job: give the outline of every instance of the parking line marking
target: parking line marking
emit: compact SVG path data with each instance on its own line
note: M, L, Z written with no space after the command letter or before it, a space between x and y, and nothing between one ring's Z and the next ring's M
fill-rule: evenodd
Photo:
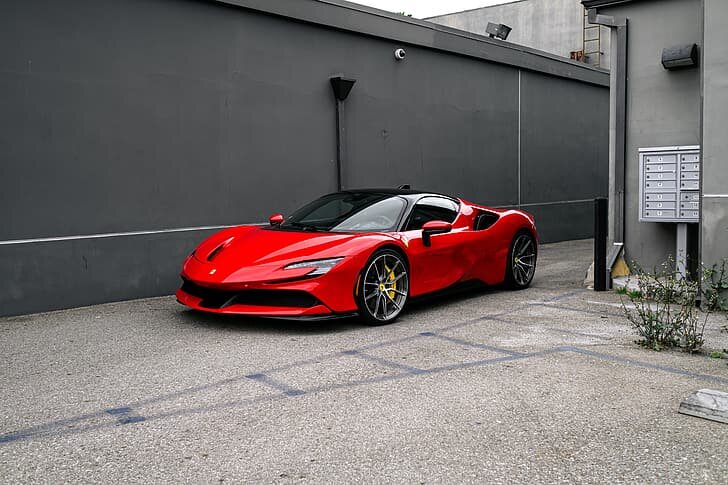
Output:
M292 397L301 395L305 394L305 391L295 388L289 386L283 383L277 381L271 378L265 374L260 373L247 375L245 377L252 380L262 383L270 387L279 391L286 396Z
M586 300L586 303L594 304L599 305L614 307L622 309L622 305L621 303L603 302L591 300Z
M570 334L578 336L582 336L590 338L593 338L606 341L613 340L613 338L611 337L595 334L560 328L553 328L549 329L555 333L563 333Z
M117 424L122 425L130 424L135 423L142 422L146 420L146 418L142 416L133 413L133 409L127 406L125 407L120 407L108 409L104 411L107 414L113 416L120 416L117 420Z
M119 418L117 421L118 424L122 425L135 423L140 422L142 422L146 420L146 418L142 416L124 416L126 417Z
M728 384L728 378L692 372L677 368L644 362L612 355L571 346L559 347L559 350L563 351L572 352L604 360L621 363L653 370L657 370L687 377L703 380L717 381L724 384Z
M116 408L113 408L105 410L106 413L111 415L115 415L126 414L130 413L132 409L129 407L120 407Z
M570 298L570 297L578 295L591 290L589 290L585 288L580 289L569 292L544 300L544 303L548 302L552 302L559 301Z
M343 382L311 388L305 391L292 388L276 382L263 374L249 374L246 378L267 384L279 390L285 389L284 393L221 403L161 413L143 418L145 420L162 419L174 416L186 415L230 408L257 403L269 402L273 400L285 399L287 395L314 394L365 385L374 384L409 378L417 374L408 371L403 373L374 377L351 382ZM421 374L432 374L527 359L567 352L571 352L604 360L618 362L648 369L662 371L700 380L716 381L728 385L728 379L707 374L700 374L666 366L652 364L570 346L564 346L518 355L508 355L496 358L464 363L453 364L430 369ZM46 436L57 436L80 433L105 428L110 425L100 424L89 424L85 426L69 428L68 423L81 423L86 420L108 414L109 410L99 413L83 415L70 419L61 420L15 432L0 435L0 444L21 440L38 438ZM374 360L374 357L354 351L345 351L345 355L353 355ZM139 422L141 417L133 417L129 422ZM391 364L395 363L384 361Z
M575 308L549 303L541 303L540 305L545 307L558 309L580 313L600 315L606 315L616 317L623 317L625 315L606 311L602 311L582 309Z
M461 328L478 323L488 321L497 321L500 317L504 316L509 315L516 311L518 311L521 309L516 309L516 310L478 317L455 324L440 328L439 331L441 332Z
M563 333L594 338L602 340L612 340L612 337L606 337L602 335L588 333L571 330L562 328L558 328L546 327L545 330L554 333ZM530 324L507 319L503 318L492 317L490 320L502 323L508 323L506 324L528 327L531 325Z
M434 337L438 339L464 346L482 349L499 353L503 353L509 355L524 355L524 353L496 347L484 344L466 341L466 340L450 337L432 332L424 332L419 335Z
M357 350L349 350L341 353L343 354L358 357L362 359L377 363L392 368L403 370L409 374L416 375L428 373L430 371L410 366L368 354L363 353Z
M0 444L19 440L78 433L103 428L109 425L101 424L89 424L79 427L69 425L82 423L106 415L122 415L117 424L124 424L219 409L294 396L406 378L412 376L487 365L569 351L581 354L641 367L669 372L701 380L709 380L728 383L728 379L706 374L698 374L667 367L645 363L571 347L559 347L538 352L504 356L499 358L446 366L425 370L400 364L363 353L361 351L389 346L425 336L435 336L433 332L423 332L405 337L383 341L359 347L351 351L333 352L279 366L259 373L223 379L207 384L188 388L158 396L132 402L129 407L119 407L30 427L23 430L0 435ZM401 374L389 375L359 381L312 388L306 391L288 386L272 379L262 372L278 372L342 355L356 356L405 371ZM234 383L246 378L260 382L281 392L281 394L262 396L252 399L195 408L189 408L183 411L166 412L151 416L123 416L131 412L132 408L165 401L182 396L188 396L201 391ZM532 303L582 313L593 313L602 315L606 313L558 306L541 302L529 302L512 310L474 318L441 328L439 332L455 329L491 320L524 325L518 322L511 322L501 317L510 315L525 309ZM588 291L583 289L558 295L550 301L558 301ZM561 329L552 329L555 331L574 332Z

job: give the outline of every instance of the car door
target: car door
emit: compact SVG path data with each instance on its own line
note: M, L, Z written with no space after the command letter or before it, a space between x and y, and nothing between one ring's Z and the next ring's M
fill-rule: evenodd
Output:
M439 290L457 282L463 275L461 266L458 262L458 250L462 243L463 229L455 226L451 232L431 236L431 246L425 246L422 239L422 227L427 221L440 220L454 224L459 214L459 204L452 199L436 196L426 196L416 202L409 216L404 229L404 234L408 242L411 278L410 287L410 294L414 296Z

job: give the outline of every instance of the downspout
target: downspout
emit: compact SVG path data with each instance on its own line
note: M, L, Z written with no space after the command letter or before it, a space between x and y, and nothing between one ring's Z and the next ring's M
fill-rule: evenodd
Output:
M346 131L344 121L344 103L356 81L357 80L340 76L330 77L330 82L332 87L336 105L336 172L337 190L340 191L345 187L345 178L344 167Z
M590 24L605 26L616 31L616 55L613 61L610 75L614 80L614 94L615 110L614 114L615 120L614 136L610 138L610 158L614 163L611 175L614 181L614 186L610 191L612 219L611 224L611 235L614 243L624 243L625 231L625 178L626 156L626 136L627 82L627 59L628 21L626 17L617 17L598 14L596 8L589 8L588 13L588 20Z

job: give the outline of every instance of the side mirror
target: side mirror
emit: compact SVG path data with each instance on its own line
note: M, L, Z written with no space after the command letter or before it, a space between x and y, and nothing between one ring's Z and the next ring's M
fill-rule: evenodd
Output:
M271 226L275 226L280 224L284 221L284 217L281 213L277 213L272 215L269 217L269 223Z
M439 220L433 220L435 221L430 221L424 224L422 228L422 239L424 246L431 247L431 236L438 234L447 233L452 230L452 224Z

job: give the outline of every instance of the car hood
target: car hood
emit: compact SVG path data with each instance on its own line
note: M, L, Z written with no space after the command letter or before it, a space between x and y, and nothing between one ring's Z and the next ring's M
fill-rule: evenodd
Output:
M214 235L202 243L195 252L195 258L202 262L209 262L222 267L238 267L276 264L287 264L292 262L331 257L346 256L349 251L348 242L360 236L358 234L324 233L297 231L290 231L258 226L242 226L223 231Z

